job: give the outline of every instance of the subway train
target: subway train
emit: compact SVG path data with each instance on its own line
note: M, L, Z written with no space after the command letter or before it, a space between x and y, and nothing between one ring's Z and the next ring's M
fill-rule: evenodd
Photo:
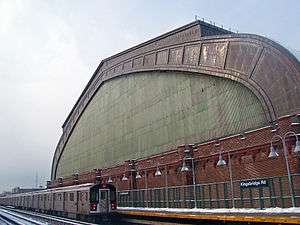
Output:
M36 211L75 219L88 220L112 213L116 208L116 190L114 186L109 184L98 184L88 183L84 184L43 190L39 191L8 195L9 196L0 197L0 205L5 206L11 206L22 209Z

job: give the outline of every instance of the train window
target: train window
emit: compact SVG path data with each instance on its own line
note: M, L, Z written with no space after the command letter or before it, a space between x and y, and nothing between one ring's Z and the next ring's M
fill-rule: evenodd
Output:
M101 200L102 200L106 199L106 192L102 191L101 192L101 197L100 195Z
M90 193L90 202L98 202L99 198L99 189L97 188L91 188Z
M70 201L74 201L74 193L70 193L69 198L70 196Z
M78 193L79 199L79 201L82 201L82 194L84 193L80 192Z
M85 197L87 203L88 200L88 193L85 193Z
M62 198L62 195L60 194L58 194L59 198L60 202Z

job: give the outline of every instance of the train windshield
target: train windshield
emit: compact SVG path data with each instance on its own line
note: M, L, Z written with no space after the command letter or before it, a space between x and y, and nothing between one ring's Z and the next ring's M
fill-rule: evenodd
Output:
M91 188L90 191L90 202L98 202L99 200L99 187L97 186L95 186Z

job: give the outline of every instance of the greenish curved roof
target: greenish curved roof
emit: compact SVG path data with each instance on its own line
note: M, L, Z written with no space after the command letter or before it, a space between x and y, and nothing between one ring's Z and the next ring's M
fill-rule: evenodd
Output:
M181 144L202 142L239 133L266 125L267 121L261 104L257 97L248 89L240 83L227 79L201 74L182 72L145 72L117 78L104 83L81 116L69 139L58 165L57 175L64 177L98 168L109 167L121 163L126 160L142 158L174 149Z

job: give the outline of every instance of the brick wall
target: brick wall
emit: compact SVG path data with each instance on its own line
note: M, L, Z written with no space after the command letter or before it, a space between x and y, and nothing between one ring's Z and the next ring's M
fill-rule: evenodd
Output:
M292 123L293 116L287 116L278 120L276 126L270 126L220 139L198 144L188 145L182 145L165 153L151 156L147 158L127 161L120 165L109 168L103 168L80 174L76 176L55 180L48 183L49 188L92 182L98 182L107 183L109 177L113 180L112 184L116 186L118 190L153 188L169 186L177 186L193 184L192 170L185 172L180 172L184 158L189 168L192 168L192 158L194 163L196 184L200 184L220 182L228 182L230 179L228 165L228 153L229 151L232 170L232 176L234 181L245 179L271 177L285 176L287 173L282 143L277 139L273 139L273 145L278 149L279 157L273 159L269 159L270 145L271 139L276 135L282 136L289 131L300 133L300 125ZM300 172L300 157L293 152L295 144L295 137L291 136L286 138L286 142L288 150L288 158L292 175ZM296 195L300 195L300 177L294 180L294 190ZM217 164L220 152L227 163L227 166L218 167ZM288 189L287 182L282 182L284 194L289 194ZM161 172L162 176L155 176L155 172L158 167ZM137 179L135 178L138 171L143 178ZM121 180L124 175L129 179L127 181ZM274 180L274 187L279 185L277 180ZM259 193L250 193L246 192L245 197L250 194L255 195ZM239 190L237 181L234 188ZM290 205L288 198L284 204ZM242 194L237 191L238 195Z

